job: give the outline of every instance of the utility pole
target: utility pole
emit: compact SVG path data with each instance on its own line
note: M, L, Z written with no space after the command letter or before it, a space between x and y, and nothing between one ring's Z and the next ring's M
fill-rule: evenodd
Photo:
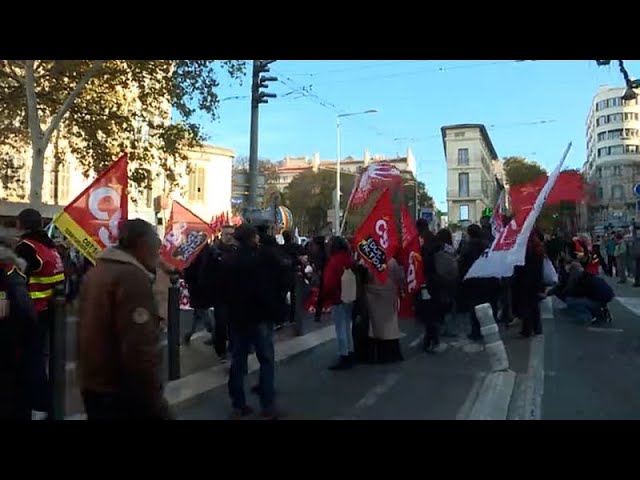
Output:
M268 98L276 98L276 94L260 91L264 88L268 88L267 82L278 81L277 77L269 76L261 76L261 73L266 73L270 71L268 65L276 61L274 60L253 60L252 81L251 110L250 141L249 172L249 190L248 207L252 209L257 208L257 191L258 169L258 136L259 114L259 105L262 103L268 103Z

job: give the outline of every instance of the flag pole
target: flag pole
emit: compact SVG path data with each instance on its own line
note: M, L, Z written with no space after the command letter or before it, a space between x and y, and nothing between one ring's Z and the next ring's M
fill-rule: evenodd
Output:
M342 221L340 227L338 231L338 235L341 236L343 230L346 223L347 216L356 190L358 187L360 179L361 174L358 174L358 175L355 182L347 204L345 210Z

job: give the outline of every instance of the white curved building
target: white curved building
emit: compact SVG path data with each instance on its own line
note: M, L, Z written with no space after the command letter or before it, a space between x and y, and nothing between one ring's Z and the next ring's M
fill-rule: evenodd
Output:
M595 187L595 199L590 206L590 226L598 229L610 224L616 227L627 226L636 215L636 197L633 190L635 184L640 182L640 106L637 98L632 100L623 100L622 96L626 89L603 86L598 91L593 100L587 120L587 160L584 166L586 177Z

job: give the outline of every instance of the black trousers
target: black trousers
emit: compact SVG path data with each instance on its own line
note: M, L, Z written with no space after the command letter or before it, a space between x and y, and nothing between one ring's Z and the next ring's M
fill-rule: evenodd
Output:
M215 306L214 313L215 320L214 331L214 349L217 355L221 357L226 355L227 351L227 343L230 339L229 332L229 309L227 305L221 304Z
M31 406L33 410L44 412L49 412L51 405L51 390L47 373L49 357L49 339L54 313L53 308L49 308L37 314L38 318L36 329L36 341L32 352L31 379Z
M421 320L424 325L425 329L423 344L425 348L436 346L440 343L440 328L444 320L444 316L446 312L446 308L444 304L433 298L426 300L420 300L421 303L419 311Z
M542 334L542 327L540 309L540 299L536 296L528 296L524 298L521 297L520 302L521 306L520 311L522 326L521 335L529 336L534 333L537 334Z
M119 394L113 393L100 393L84 390L82 394L83 401L88 420L96 420L100 421L111 420L161 420L162 418L150 412L133 402L127 400Z
M608 262L607 269L609 276L613 276L615 275L614 270L614 268L617 273L617 270L616 257L612 255L608 255Z

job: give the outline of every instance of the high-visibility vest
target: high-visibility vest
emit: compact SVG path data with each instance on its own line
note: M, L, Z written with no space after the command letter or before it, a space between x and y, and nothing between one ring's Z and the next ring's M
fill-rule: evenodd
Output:
M34 303L35 308L38 313L47 309L55 291L55 287L65 281L63 262L57 250L53 247L48 247L36 241L30 239L20 242L30 245L35 251L37 256L40 260L42 265L37 271L31 273L28 282L28 288L30 296Z

